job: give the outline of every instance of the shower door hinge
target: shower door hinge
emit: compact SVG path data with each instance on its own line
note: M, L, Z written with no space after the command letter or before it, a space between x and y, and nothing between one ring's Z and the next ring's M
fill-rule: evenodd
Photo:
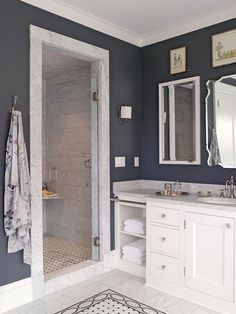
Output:
M93 102L94 101L98 101L98 93L97 92L93 92L92 95Z
M186 220L184 220L184 229L186 229Z
M93 245L96 247L100 247L100 238L98 237L94 237L93 240Z
M186 267L184 267L184 276L186 276Z

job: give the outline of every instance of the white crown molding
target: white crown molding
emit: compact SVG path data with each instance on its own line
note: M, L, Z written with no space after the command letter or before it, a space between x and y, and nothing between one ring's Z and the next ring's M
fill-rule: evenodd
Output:
M105 20L89 14L84 11L76 9L69 5L66 5L59 0L19 0L21 1L37 7L73 21L98 31L140 47L143 47L149 45L171 38L194 31L199 29L225 21L236 17L236 6L235 6L200 17L189 20L186 20L179 24L173 25L171 27L156 31L148 34L142 35L137 34L126 29L111 23Z
M172 25L171 27L148 34L144 35L141 40L141 47L142 47L166 40L184 34L203 28L231 19L235 18L236 14L236 6L223 10L219 11L200 17L186 21L184 21L180 24Z
M26 278L28 279L21 280L4 286L0 287L0 314L4 313L7 311L12 310L12 309L23 305L27 303L32 301L32 282L31 278Z
M66 5L58 0L51 1L49 0L19 0L21 1L34 6L55 14L73 21L93 29L111 36L122 40L140 47L141 39L139 35L121 27L104 20L93 15L91 15L84 11L76 9L69 5Z

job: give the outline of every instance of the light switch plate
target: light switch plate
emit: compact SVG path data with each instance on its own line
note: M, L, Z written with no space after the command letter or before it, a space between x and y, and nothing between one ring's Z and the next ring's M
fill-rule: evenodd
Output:
M118 167L125 167L126 165L126 158L124 157L115 157L115 165L116 169Z
M139 167L139 157L134 157L134 167Z

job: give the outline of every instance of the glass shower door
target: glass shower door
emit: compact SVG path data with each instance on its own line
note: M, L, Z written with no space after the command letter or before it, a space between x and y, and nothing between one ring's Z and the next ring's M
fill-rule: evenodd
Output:
M100 249L99 226L99 177L98 164L99 162L98 151L98 104L99 106L98 99L98 78L92 78L91 81L91 153L92 159L91 168L92 166L91 173L91 189L92 193L91 202L92 214L91 212L92 220L92 260L98 261L100 258Z

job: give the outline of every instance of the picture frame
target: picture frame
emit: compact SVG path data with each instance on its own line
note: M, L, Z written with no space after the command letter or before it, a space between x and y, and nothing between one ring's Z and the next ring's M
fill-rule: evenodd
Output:
M236 29L212 35L212 66L215 67L221 66L234 63L236 62Z
M186 46L184 46L170 50L170 73L171 75L179 73L186 72Z

